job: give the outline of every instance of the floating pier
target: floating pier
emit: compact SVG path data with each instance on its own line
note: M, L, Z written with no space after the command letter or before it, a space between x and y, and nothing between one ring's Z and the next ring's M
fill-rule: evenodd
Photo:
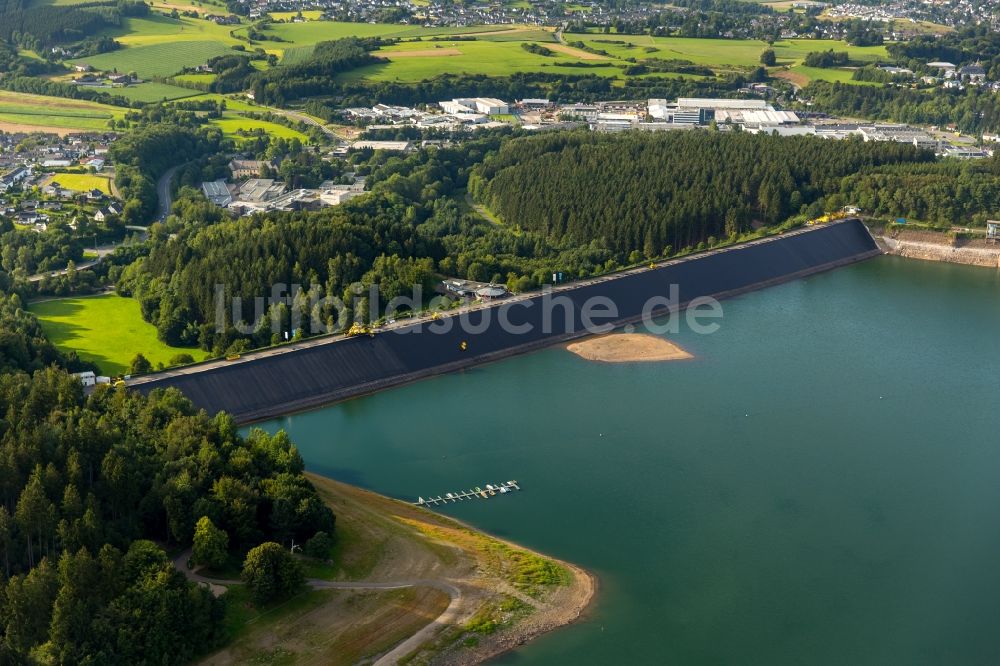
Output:
M420 497L413 504L419 506L434 506L462 501L478 499L485 499L521 490L517 482L512 480L496 484L488 484L483 487L477 487L472 489L446 493L447 494L426 498Z

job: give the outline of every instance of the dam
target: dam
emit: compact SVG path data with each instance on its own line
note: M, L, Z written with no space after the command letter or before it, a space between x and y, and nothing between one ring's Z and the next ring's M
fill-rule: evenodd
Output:
M433 320L427 318L370 336L334 337L292 350L279 348L260 352L232 363L214 362L134 378L128 384L144 393L159 388L177 387L197 405L210 413L227 411L240 423L249 423L315 407L438 374L445 373L551 345L594 332L586 324L587 304L598 298L614 304L614 319L600 322L618 326L642 319L651 298L663 298L673 291L679 308L703 296L720 299L860 261L881 254L866 226L856 218L758 240L656 265L575 283L550 294L533 295ZM542 306L555 295L562 299L558 316L550 317L552 310Z

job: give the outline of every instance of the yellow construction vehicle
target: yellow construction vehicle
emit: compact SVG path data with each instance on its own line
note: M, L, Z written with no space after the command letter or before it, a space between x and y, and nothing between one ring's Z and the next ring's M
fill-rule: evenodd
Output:
M355 322L347 332L347 336L352 336L365 335L373 336L374 334L372 330L369 326L364 325L359 322Z

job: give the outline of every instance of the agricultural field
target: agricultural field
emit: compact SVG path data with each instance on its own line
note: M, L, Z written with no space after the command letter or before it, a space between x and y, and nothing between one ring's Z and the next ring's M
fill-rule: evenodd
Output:
M601 59L585 52L573 56L557 50L551 57L527 52L519 42L471 41L421 41L400 43L377 51L376 55L387 59L386 63L375 64L352 71L346 76L373 80L410 82L433 78L444 72L502 76L517 72L537 71L558 74L594 74L611 77L619 76L622 70L609 59L604 65ZM591 61L595 66L586 68L559 66L563 64L585 61Z
M123 375L127 370L130 362L137 353L141 353L154 365L167 362L178 353L197 353L197 350L170 347L159 341L155 327L142 319L139 304L136 300L115 295L96 296L50 300L31 304L29 308L37 317L48 339L58 347L67 351L75 350L82 359L96 363L104 375Z
M603 50L618 58L633 58L685 59L697 64L712 66L758 66L761 52L768 47L765 43L755 40L708 39L627 35L604 35L592 37L572 34L566 36L567 42L582 41L590 48ZM810 52L827 50L848 51L852 60L869 61L888 57L884 47L853 47L842 41L830 40L793 39L777 41L773 46L779 65L797 65Z
M246 43L231 36L230 32L234 30L234 26L221 26L207 20L182 17L176 19L160 14L152 14L146 17L124 19L121 27L110 30L106 33L127 46L147 46L155 44L176 44L180 42L203 41L213 41L225 46L232 46Z
M80 192L87 192L93 189L99 190L107 195L111 195L110 177L101 175L86 173L57 173L48 180L51 182L58 182L63 188Z
M183 74L172 77L172 80L176 82L191 84L203 84L207 85L212 83L217 77L217 75L213 73L196 73L192 74Z
M0 91L0 129L16 126L20 128L37 128L40 132L50 129L55 131L90 130L106 130L110 119L123 117L125 110L120 108L82 100L76 100L4 91Z
M306 10L299 12L290 11L284 12L270 12L269 15L274 21L290 22L300 14L302 15L302 18L308 21L317 21L321 19L323 12L319 10Z
M201 91L184 87L150 81L135 85L114 89L110 92L136 102L149 102L170 101L193 97L199 95Z
M136 72L141 78L166 77L178 73L186 67L194 67L204 63L211 58L228 54L233 52L228 46L217 41L197 40L185 42L181 45L165 43L159 43L140 46L132 46L115 51L72 61L73 63L88 64L98 70L107 71L115 70L121 73Z

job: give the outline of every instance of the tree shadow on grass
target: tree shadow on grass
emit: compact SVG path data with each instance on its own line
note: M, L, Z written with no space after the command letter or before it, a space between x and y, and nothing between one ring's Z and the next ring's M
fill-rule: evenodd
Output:
M127 367L109 356L93 350L81 351L74 342L88 338L92 330L72 321L73 317L80 316L84 309L83 305L75 300L46 302L45 307L32 311L38 319L47 338L57 347L64 351L76 351L79 357L83 360L95 363L101 372L110 375L121 375L127 371ZM59 321L48 317L60 317Z

